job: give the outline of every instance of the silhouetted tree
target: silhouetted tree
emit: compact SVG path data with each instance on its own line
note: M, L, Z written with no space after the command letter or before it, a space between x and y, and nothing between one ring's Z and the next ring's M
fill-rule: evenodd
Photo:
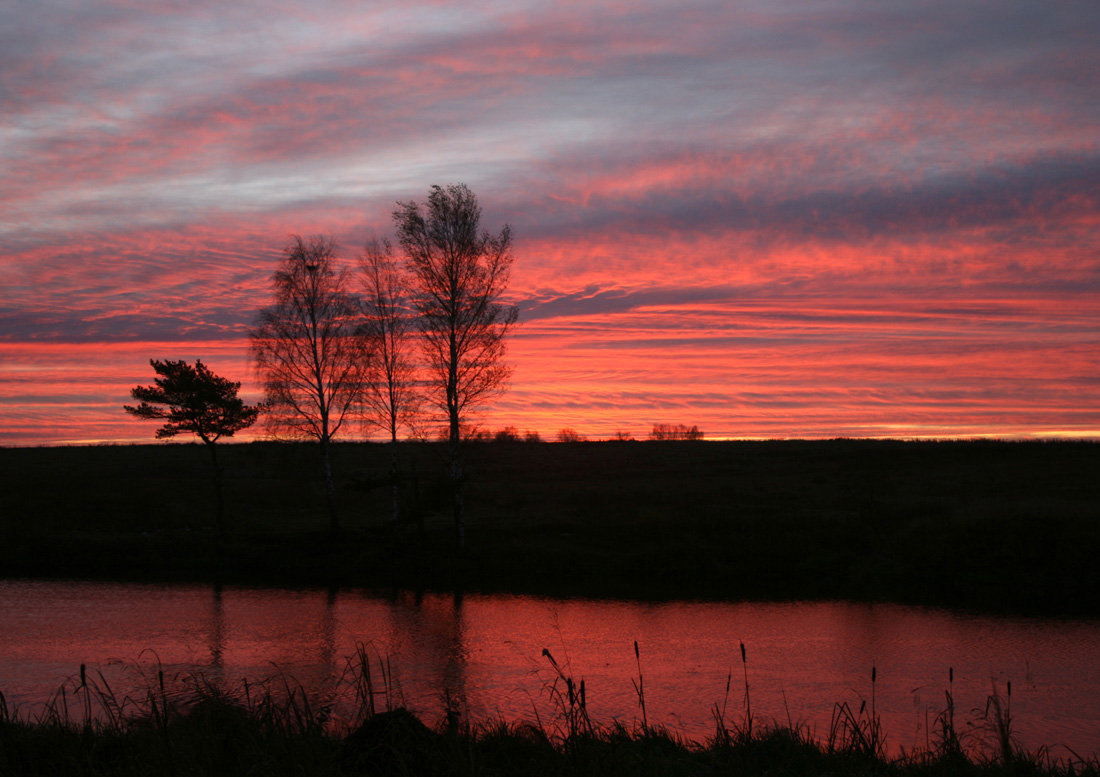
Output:
M465 528L461 450L461 430L471 410L503 392L511 369L503 362L506 336L518 318L517 308L499 302L508 282L513 261L510 227L506 225L497 236L480 230L481 209L474 194L463 184L432 187L424 207L414 202L399 202L392 216L411 277L411 294L417 313L426 365L428 399L444 412L448 426L450 482L457 544L464 545Z
M557 438L559 442L568 443L585 442L586 438L575 430L567 427L559 430L557 434Z
M518 428L514 426L507 426L495 432L492 438L494 442L505 443L509 443L518 442L522 439Z
M400 500L398 470L398 432L401 426L411 424L417 412L419 397L415 389L415 365L413 359L414 316L409 304L407 279L394 257L390 242L383 240L369 243L365 248L360 263L362 282L364 290L362 331L367 340L372 356L369 385L365 395L369 421L385 429L390 438L393 521L397 523L400 517Z
M338 266L334 241L316 235L306 239L294 235L284 251L280 268L272 276L274 304L261 310L250 338L250 356L265 388L268 426L274 434L312 438L319 442L331 528L338 531L339 527L329 444L362 401L369 377L370 355L366 340L359 331L361 310L357 299L348 291L350 283L348 271Z
M135 406L124 405L125 411L139 418L167 421L154 433L157 439L172 438L179 434L194 434L206 445L211 457L216 498L216 522L219 530L224 529L222 471L218 461L216 442L223 437L229 437L255 423L261 411L261 406L248 406L237 396L241 384L213 374L199 359L193 366L184 361L169 361L149 360L157 376L154 386L136 386L131 391L131 397L141 403Z
M674 424L660 423L653 426L649 436L650 440L702 440L704 435L699 429L697 425L689 427L683 424Z

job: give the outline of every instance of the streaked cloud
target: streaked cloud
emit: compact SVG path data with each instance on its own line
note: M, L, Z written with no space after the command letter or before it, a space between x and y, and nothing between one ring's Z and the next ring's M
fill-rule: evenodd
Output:
M485 420L553 431L556 423L592 434L661 421L697 423L713 434L768 436L1100 434L1100 277L1100 7L1088 0L1043 3L847 0L574 2L350 3L341 0L159 3L55 0L14 5L0 32L0 287L0 443L130 438L135 427L117 411L129 386L146 379L148 358L221 358L231 376L248 380L242 337L267 297L269 276L289 233L333 234L351 260L368 236L387 233L395 201L423 198L432 183L466 182L478 193L490 229L509 221L519 241L512 291L526 321L511 350L516 367L512 390ZM112 354L103 370L88 368L95 353Z

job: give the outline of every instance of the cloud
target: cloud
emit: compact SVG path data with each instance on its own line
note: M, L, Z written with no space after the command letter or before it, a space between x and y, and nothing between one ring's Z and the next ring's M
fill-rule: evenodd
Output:
M1040 4L881 0L548 3L477 0L459 10L444 2L368 5L322 0L307 7L284 0L131 4L107 0L55 0L10 8L0 33L0 248L0 346L20 351L20 375L36 374L40 349L69 343L68 359L84 365L84 344L200 343L219 351L244 336L289 232L333 235L351 259L368 236L387 233L394 201L423 198L432 183L467 182L479 195L488 229L511 223L517 236L512 295L523 310L513 391L496 410L528 424L538 417L612 427L649 405L653 422L695 412L712 429L784 434L802 429L870 433L941 423L955 429L1087 428L1096 417L1063 401L1077 391L1079 406L1098 406L1095 293L1100 287L1100 111L1095 97L1100 63L1100 6L1087 0ZM35 390L25 386L4 401L5 422L20 441L46 425L42 411L18 410ZM73 393L95 435L112 428L83 387ZM63 439L84 438L76 423Z

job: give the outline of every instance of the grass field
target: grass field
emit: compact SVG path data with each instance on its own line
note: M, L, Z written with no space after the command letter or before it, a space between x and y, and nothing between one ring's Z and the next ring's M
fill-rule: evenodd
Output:
M334 459L344 532L329 534L316 449L308 444L251 443L223 446L227 532L213 532L213 490L206 453L197 445L161 445L0 449L5 488L0 557L4 575L268 583L277 585L386 586L642 598L882 600L1021 613L1100 615L1100 444L1076 443L833 441L704 442L476 443L467 447L467 548L460 554L453 545L442 451L428 443L402 444L404 526L390 523L389 448L368 443L336 445Z

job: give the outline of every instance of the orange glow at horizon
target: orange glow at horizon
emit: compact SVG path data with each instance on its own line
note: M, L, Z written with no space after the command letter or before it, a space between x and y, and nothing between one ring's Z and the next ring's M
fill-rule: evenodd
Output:
M1064 4L1006 9L994 1L894 4L825 0L812 8L783 0L527 4L471 0L457 25L451 9L416 0L386 9L319 0L308 10L226 5L204 0L157 9L109 0L61 0L50 15L22 6L8 13L0 189L0 445L152 441L153 427L121 413L131 387L151 382L150 358L202 359L256 400L260 390L246 363L246 339L256 311L269 302L271 274L289 234L332 236L351 269L365 241L391 234L396 202L423 199L432 184L465 183L479 196L485 229L513 226L516 258L508 297L522 312L506 358L515 368L509 391L476 419L485 427L532 429L551 440L565 426L596 439L624 431L643 438L655 422L697 425L711 438L858 437L1100 437L1100 80L1100 5Z
M1100 371L1100 354L1089 331L1089 311L1059 308L1048 300L937 300L884 301L863 298L840 303L792 294L788 298L692 301L689 306L661 299L661 291L649 291L653 303L521 321L509 346L508 361L515 368L509 391L476 418L485 429L509 426L538 431L548 441L567 426L592 439L609 438L622 430L641 440L656 422L697 424L709 438L926 437L1100 437L1100 411L1080 398L1096 388L1091 376ZM120 411L132 386L151 382L150 358L202 359L217 373L242 382L242 396L251 403L260 399L259 389L247 366L245 338L170 342L0 344L0 403L7 415L3 444L151 442L154 425L131 419ZM352 428L344 439L358 439L375 434L370 428ZM250 429L240 440L259 438L263 433Z

